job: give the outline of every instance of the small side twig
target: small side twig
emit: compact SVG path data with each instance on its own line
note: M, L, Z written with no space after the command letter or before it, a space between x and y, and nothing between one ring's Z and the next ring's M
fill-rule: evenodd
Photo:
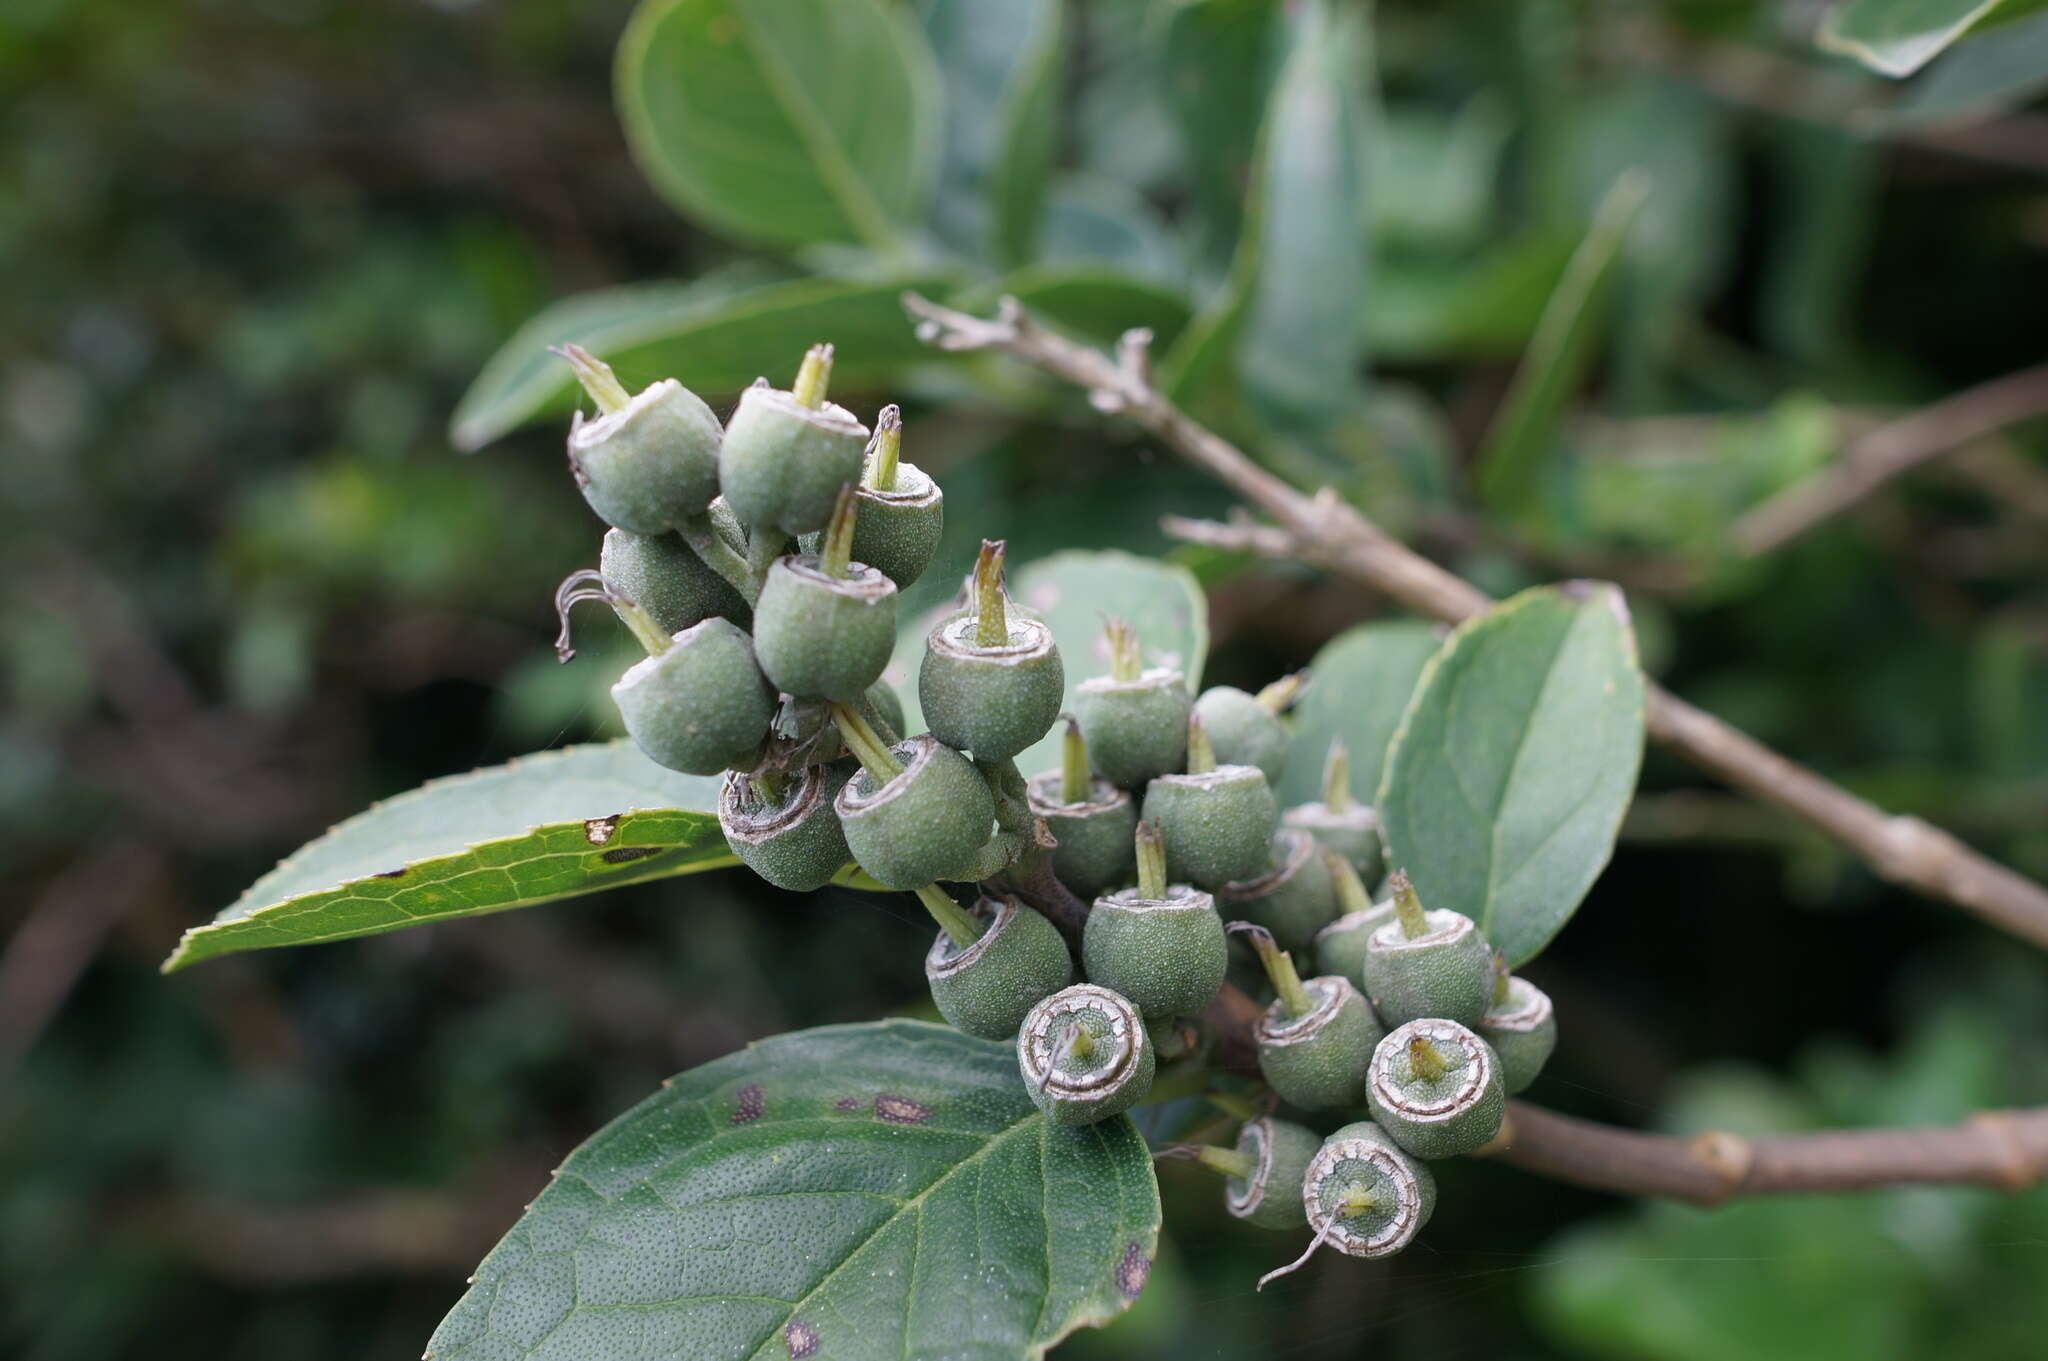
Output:
M1274 526L1214 525L1195 530L1187 521L1169 521L1169 529L1189 529L1203 541L1317 565L1351 578L1425 616L1456 623L1485 610L1494 602L1485 593L1394 539L1327 488L1310 497L1259 466L1235 446L1194 420L1150 385L1140 367L1066 340L1033 322L1013 298L1003 298L994 320L976 319L909 292L902 298L923 339L949 351L995 348L1106 399L1190 462L1219 479L1275 521ZM1652 683L1648 687L1648 735L1731 785L1812 823L1859 854L1882 877L1951 903L2037 945L2048 947L2048 889L1974 851L1949 833L1916 817L1892 815Z

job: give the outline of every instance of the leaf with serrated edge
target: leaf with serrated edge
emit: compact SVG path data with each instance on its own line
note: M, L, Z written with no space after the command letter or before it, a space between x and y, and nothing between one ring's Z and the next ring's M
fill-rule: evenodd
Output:
M432 1361L708 1361L933 1357L1036 1358L1077 1327L1109 1322L1140 1292L1155 1253L1161 1212L1149 1152L1126 1116L1083 1127L1053 1125L1035 1110L1018 1075L1014 1047L922 1022L900 1020L816 1029L772 1038L679 1076L575 1150L520 1222L492 1252L426 1349Z
M1349 753L1351 793L1368 804L1377 796L1385 754L1427 662L1440 646L1436 626L1417 620L1371 622L1348 630L1327 642L1310 663L1307 688L1292 714L1293 725L1286 768L1276 790L1283 807L1322 799L1323 764L1333 739L1343 737Z
M1462 911L1515 966L1533 958L1567 921L1608 859L1634 787L1643 745L1645 694L1627 609L1620 590L1604 582L1527 590L1457 628L1425 669L1389 752L1377 803L1391 867L1407 869L1425 906Z
M207 925L189 929L163 968L165 972L238 951L335 941L520 907L631 883L733 865L715 816L718 778L681 775L653 764L628 740L540 753L500 766L431 782L353 817L289 857Z

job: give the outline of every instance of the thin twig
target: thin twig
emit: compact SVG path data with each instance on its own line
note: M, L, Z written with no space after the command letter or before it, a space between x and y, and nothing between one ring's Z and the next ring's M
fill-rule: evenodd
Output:
M1854 440L1837 461L1813 477L1788 488L1742 515L1732 527L1732 539L1739 551L1755 557L1773 551L1871 495L1880 486L1932 458L1967 445L2005 427L2048 412L2048 363L2001 377L1956 394L1880 426Z
M1125 347L1122 364L1035 325L1013 298L1003 298L994 320L978 319L906 293L903 305L919 322L920 337L949 351L995 348L1087 390L1097 408L1121 411L1277 521L1277 528L1222 524L1201 532L1205 539L1276 557L1305 560L1343 574L1422 614L1455 623L1487 609L1493 601L1479 589L1396 541L1328 489L1308 497L1264 469L1155 391ZM1815 824L1857 852L1882 877L1962 907L2014 934L2048 948L2048 889L1979 854L1946 832L1915 817L1891 815L1657 686L1648 685L1648 734L1724 781ZM1187 521L1172 521L1168 528L1188 529Z

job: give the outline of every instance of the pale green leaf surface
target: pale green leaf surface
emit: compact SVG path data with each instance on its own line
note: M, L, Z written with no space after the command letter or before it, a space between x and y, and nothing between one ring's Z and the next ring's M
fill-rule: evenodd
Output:
M733 237L779 245L849 242L892 251L902 245L904 227L921 219L938 154L942 98L938 72L924 36L897 5L859 0L644 0L620 41L615 72L615 97L632 151L650 181L686 215Z
M1913 74L2000 6L2000 0L1841 0L1821 25L1816 38L1822 48L1848 55L1874 71L1896 78Z
M1608 286L1630 225L1648 193L1648 182L1641 176L1627 175L1617 181L1600 205L1592 225L1550 299L1507 396L1489 428L1479 456L1479 483L1487 501L1498 513L1511 514L1526 508L1544 463L1555 446L1566 403L1584 374L1594 339L1605 316Z
M1034 23L1014 81L1005 92L1000 111L1000 137L989 185L996 259L1009 266L1019 266L1032 259L1038 247L1046 206L1050 173L1057 148L1059 98L1062 90L1063 54L1063 6L1042 0L1025 8L1033 11Z
M638 882L733 864L716 819L717 778L681 775L653 764L628 740L544 752L470 774L441 779L373 806L304 847L262 878L211 923L189 929L163 968L167 971L244 950L335 941L509 909Z
M1148 1148L1125 1116L1081 1128L1053 1125L1035 1110L1018 1075L1014 1048L922 1022L900 1020L816 1029L776 1037L679 1076L575 1150L523 1219L491 1253L426 1350L432 1361L738 1361L742 1358L899 1361L903 1358L1036 1358L1076 1327L1106 1323L1139 1294L1155 1254L1161 1212Z
M1957 126L1984 119L2020 106L2048 91L2048 12L1971 34L1908 87L1908 92L1885 116L1887 127Z
M458 405L451 421L450 439L462 451L476 450L539 416L567 408L575 385L567 367L549 348L573 341L605 359L635 389L667 376L706 396L735 392L759 376L789 382L807 344L826 339L836 344L834 380L847 383L894 376L913 363L931 362L935 352L918 344L898 301L904 289L943 293L948 283L935 277L907 277L876 282L816 278L774 283L738 290L672 283L624 285L575 296L555 303L523 324L488 361Z
M1349 752L1351 793L1368 805L1377 797L1385 755L1426 664L1441 643L1434 625L1406 620L1368 623L1345 631L1325 644L1310 663L1308 686L1292 713L1293 728L1286 768L1276 792L1283 807L1321 799L1323 766L1332 740L1342 737Z
M939 188L931 215L930 228L950 249L1013 268L1032 257L1029 247L1012 254L1011 245L1036 238L1058 123L1056 103L1062 54L1063 6L1056 0L1024 0L992 6L985 0L924 0L917 9L944 83L945 112Z
M1515 966L1532 959L1567 921L1609 858L1639 769L1644 735L1644 688L1625 602L1618 588L1600 582L1528 590L1458 627L1426 667L1388 754L1377 802L1391 867L1407 869L1425 906L1462 911Z

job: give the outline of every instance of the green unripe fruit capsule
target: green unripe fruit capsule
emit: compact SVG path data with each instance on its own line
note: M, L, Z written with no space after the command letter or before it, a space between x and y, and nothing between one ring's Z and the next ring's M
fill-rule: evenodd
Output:
M921 707L930 732L947 745L971 752L980 761L1004 761L1037 742L1053 726L1064 694L1064 668L1049 627L1036 620L1007 618L1000 581L1004 543L984 541L975 572L975 611L945 620L928 635L918 683Z
M1307 951L1313 947L1318 932L1337 916L1337 900L1329 868L1312 838L1298 830L1281 830L1272 836L1267 857L1272 868L1255 878L1226 884L1220 896L1231 914L1267 927L1285 949ZM1342 975L1357 980L1355 971Z
M1350 796L1348 754L1341 738L1333 741L1325 766L1323 800L1295 806L1282 812L1282 825L1307 831L1321 844L1349 861L1367 884L1377 881L1383 869L1383 853L1379 822L1374 809Z
M666 649L633 665L611 689L627 730L650 760L688 774L712 775L734 765L747 764L766 736L776 703L775 692L760 672L748 634L726 619L712 618L675 634Z
M852 558L877 568L904 589L920 578L930 563L943 532L943 494L933 479L914 465L897 461L896 449L900 439L900 409L891 404L880 413L858 496L861 504L852 547Z
M876 570L854 562L843 578L827 575L818 556L784 556L771 566L755 609L755 645L763 670L780 690L800 698L857 699L882 675L895 641L896 585Z
M1404 873L1397 872L1390 887L1396 916L1370 933L1362 973L1366 993L1383 1020L1391 1026L1426 1017L1447 1018L1465 1026L1476 1025L1491 1005L1494 978L1491 952L1474 923L1462 914L1444 910L1423 911Z
M869 431L849 410L822 400L823 381L806 382L816 368L830 369L830 346L819 346L808 353L794 391L782 391L759 385L746 389L728 424L718 460L719 488L732 511L751 529L773 528L792 535L810 533L827 525L841 486L858 482Z
M1371 1121L1360 1121L1339 1128L1325 1139L1305 1171L1303 1193L1305 1217L1318 1236L1346 1254L1364 1258L1388 1257L1407 1246L1432 1217L1437 1195L1433 1174Z
M1195 701L1194 710L1208 732L1218 764L1255 765L1262 770L1270 784L1277 784L1284 769L1289 737L1277 713L1259 698L1235 687L1219 686L1208 689Z
M1113 668L1109 675L1089 678L1078 685L1074 708L1096 772L1118 787L1137 791L1158 775L1182 769L1186 758L1188 721L1193 708L1182 672L1165 668L1141 669L1136 635L1122 621L1112 620L1107 628Z
M1540 1073L1555 1047L1557 1032L1553 1006L1547 994L1522 978L1512 977L1506 980L1506 997L1495 1002L1474 1029L1493 1048L1501 1068L1504 1089L1509 1096L1525 1090Z
M981 775L967 758L927 736L916 736L887 748L901 772L881 779L865 768L844 785L834 802L850 852L862 869L878 882L891 889L915 889L935 881L956 881L972 868L977 853L990 841L994 828L995 804Z
M607 366L576 345L552 351L568 360L602 411L597 418L586 421L580 411L573 416L567 452L573 474L592 509L611 526L657 536L689 517L702 514L717 491L722 433L716 416L701 399L673 379L662 380L630 397Z
M1091 780L1088 798L1078 802L1060 802L1061 774L1055 770L1032 778L1028 785L1030 813L1043 820L1058 844L1051 854L1056 877L1078 896L1088 898L1119 882L1128 882L1133 866L1131 844L1138 817L1135 803L1128 794L1099 779Z
M1151 1087L1156 1063L1151 1041L1137 1008L1113 991L1092 983L1080 983L1053 994L1032 1008L1018 1034L1019 1069L1035 1105L1054 1122L1069 1125L1091 1124L1126 1110L1144 1097Z
M1348 979L1332 976L1301 980L1289 955L1264 928L1249 922L1232 922L1228 930L1248 935L1277 994L1253 1030L1260 1066L1270 1086L1282 1098L1308 1110L1355 1106L1363 1097L1366 1064L1383 1031L1360 991Z
M1247 1121L1241 1128L1234 1152L1251 1160L1243 1175L1233 1175L1226 1184L1225 1202L1230 1214L1260 1227L1275 1229L1297 1228L1306 1223L1302 1189L1308 1165L1323 1143L1313 1131L1294 1123L1267 1116Z
M1223 983L1229 960L1223 925L1211 894L1182 885L1168 886L1158 881L1164 872L1144 873L1148 827L1137 833L1141 886L1096 898L1084 927L1082 957L1086 977L1127 997L1148 1019L1200 1015ZM1156 858L1156 837L1148 846Z
M1499 1131L1505 1111L1505 1092L1498 1059L1491 1048L1471 1029L1447 1018L1426 1018L1408 1022L1385 1035L1372 1054L1365 1095L1375 1120L1400 1146L1416 1157L1432 1160L1463 1155L1484 1147Z
M1169 878L1214 890L1239 881L1257 880L1272 868L1272 839L1278 823L1278 806L1262 772L1256 767L1231 765L1195 773L1160 775L1147 784L1141 818L1158 824L1167 846Z
M719 820L728 846L739 859L763 879L778 888L798 892L814 890L828 883L851 858L832 802L852 771L848 767L816 765L804 768L777 797L768 797L761 781L737 771L728 773L720 791Z
M710 567L676 534L643 535L613 527L603 537L599 571L606 581L649 613L659 627L671 635L711 617L724 617L744 627L751 619L751 610L735 589Z
M963 948L942 930L925 958L925 970L934 1002L947 1022L967 1034L998 1041L1015 1035L1033 1006L1072 982L1072 962L1067 944L1049 920L1033 909L1007 897L979 900L973 914L983 924L980 936Z

